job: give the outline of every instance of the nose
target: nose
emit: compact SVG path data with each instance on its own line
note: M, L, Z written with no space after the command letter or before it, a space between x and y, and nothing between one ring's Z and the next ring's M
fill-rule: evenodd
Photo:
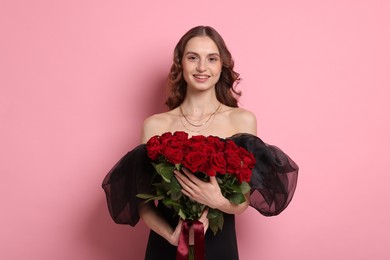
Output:
M206 66L205 61L204 59L199 59L199 61L197 65L197 71L202 72L204 72L206 70Z

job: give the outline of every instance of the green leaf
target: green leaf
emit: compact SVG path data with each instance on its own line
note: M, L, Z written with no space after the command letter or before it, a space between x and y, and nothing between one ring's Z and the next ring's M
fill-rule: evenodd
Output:
M216 209L210 208L208 212L207 218L210 220L211 219L217 218L218 214L218 210Z
M214 221L209 221L209 227L212 231L214 235L215 236L218 231L218 224L213 222Z
M171 199L177 201L181 198L182 194L181 191L173 191L172 189L171 198Z
M215 236L218 231L218 230L222 230L223 224L224 224L224 220L223 213L222 212L218 210L213 210L215 211L211 214L216 214L215 217L211 218L209 217L210 211L209 209L208 220L209 218L209 227L213 232Z
M182 209L179 209L178 215L184 220L186 219L186 215L183 211Z
M165 192L166 194L171 188L171 183L163 182L161 184L161 188L160 190Z
M163 190L156 190L156 195L159 196L165 196L166 192Z
M246 182L242 182L240 186L241 190L242 193L244 194L248 193L251 189L250 185Z
M218 217L217 220L218 218L218 226L220 230L222 230L224 223L224 218L222 212L221 213Z
M164 184L162 183L153 183L152 185L154 186L156 190L164 190Z
M171 181L171 183L170 188L171 188L173 192L177 192L181 191L182 188L176 178L172 178Z
M162 195L159 196L159 195L142 194L137 194L136 197L143 199L145 199L144 203L148 203L149 201L160 200L164 199L166 197Z
M245 196L241 193L234 193L230 195L228 199L229 199L229 201L237 205L242 203L246 201Z
M143 199L149 199L153 197L155 197L155 195L147 194L137 194L136 197Z
M165 206L169 207L169 208L173 206L177 207L181 205L180 204L173 200L169 198L164 198L162 202L163 202Z
M236 184L233 184L229 187L232 192L241 192L241 188L240 185Z
M173 171L175 167L175 166L169 163L158 163L160 164L155 164L154 166L158 174L161 175L164 180L165 181L169 183L171 178L173 177Z

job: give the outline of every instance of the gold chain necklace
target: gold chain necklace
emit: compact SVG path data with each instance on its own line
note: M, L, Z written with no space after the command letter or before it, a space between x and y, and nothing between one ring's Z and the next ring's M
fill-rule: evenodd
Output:
M197 130L190 129L186 126L182 118L183 117L179 117L182 124L184 128L190 132L199 133L203 131L204 130L208 129L213 123L215 117L212 117L212 119L209 125L206 127L195 129Z
M222 106L221 102L217 108L203 124L199 125L192 124L186 117L183 112L180 106L180 111L182 116L179 116L180 121L185 129L189 131L190 132L199 133L207 129L213 124L215 117L216 113L218 113L218 112ZM188 128L185 123L186 122L190 125L198 128L196 130ZM185 121L183 119L181 118L185 118ZM208 123L208 125L205 124ZM200 128L197 127L202 127Z
M213 116L218 112L222 104L223 103L219 103L219 104L216 110L212 113L210 115L206 121L201 124L195 124L191 123L189 119L185 116L183 111L181 105L179 105L180 112L182 116L183 116L187 123L191 125L192 126L197 127L201 127L208 123ZM204 119L202 119L198 120L198 121L202 121ZM197 120L191 120L193 121L197 121Z
M180 120L183 126L186 130L190 132L199 133L203 130L205 130L203 128L195 130L189 129L184 123L182 117L180 117Z

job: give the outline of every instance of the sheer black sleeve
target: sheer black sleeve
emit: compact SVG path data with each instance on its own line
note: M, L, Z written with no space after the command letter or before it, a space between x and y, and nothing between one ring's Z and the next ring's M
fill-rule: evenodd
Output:
M256 159L256 164L252 172L252 175L250 183L251 188L250 195L250 205L262 214L266 216L272 216L277 215L287 207L291 200L296 189L298 174L298 166L292 159L276 146L269 145L265 143L258 137L250 134L237 134L230 138L238 145L253 153Z
M138 146L123 156L104 178L102 185L105 192L109 211L112 218L117 224L128 224L132 226L136 225L140 218L138 212L138 205L144 201L136 196L138 193L152 193L152 188L151 181L154 169L146 153L146 146L143 144Z

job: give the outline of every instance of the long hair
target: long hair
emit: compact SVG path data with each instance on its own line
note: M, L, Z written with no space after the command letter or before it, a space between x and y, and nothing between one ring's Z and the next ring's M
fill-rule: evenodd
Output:
M185 97L187 89L187 84L184 79L182 73L182 67L181 63L186 45L191 38L198 36L206 36L213 40L217 46L220 53L222 64L222 69L220 77L215 87L216 89L216 94L217 98L221 103L231 107L238 107L238 97L241 96L241 92L233 89L240 80L239 74L233 70L234 66L234 62L232 56L220 34L213 28L209 26L198 26L191 29L185 34L184 34L175 47L173 55L173 62L168 77L168 82L167 86L168 90L168 97L165 103L169 108L171 110L179 106L183 101Z

